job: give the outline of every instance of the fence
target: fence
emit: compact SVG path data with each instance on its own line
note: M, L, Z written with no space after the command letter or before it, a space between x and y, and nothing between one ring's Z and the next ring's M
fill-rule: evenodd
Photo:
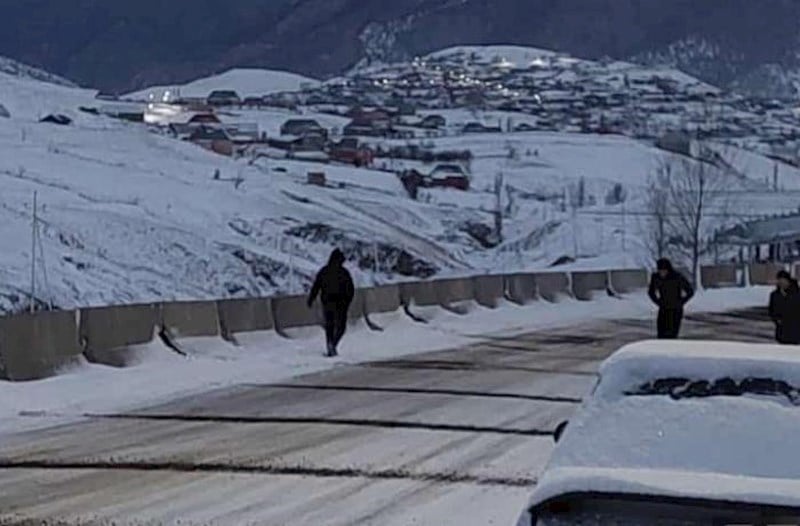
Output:
M0 317L0 377L9 380L33 380L56 374L60 368L84 359L109 365L126 366L131 349L159 338L175 350L180 350L179 339L193 337L220 338L236 345L236 334L260 331L274 331L283 337L292 337L300 329L318 326L321 321L320 308L308 309L305 296L237 299L84 308L76 311L58 311ZM369 317L404 311L416 321L426 322L411 311L415 307L442 309L461 315L473 308L496 308L503 302L520 305L541 300L555 302L568 297L587 302L598 296L627 294L645 289L648 284L648 272L639 268L596 272L556 272L482 276L414 282L358 290L349 314L351 321L364 323L371 330L384 330ZM716 266L703 269L703 284L710 287L741 286L748 280L736 278L745 270L737 266L724 267ZM769 284L777 268L753 265L748 270L752 284Z

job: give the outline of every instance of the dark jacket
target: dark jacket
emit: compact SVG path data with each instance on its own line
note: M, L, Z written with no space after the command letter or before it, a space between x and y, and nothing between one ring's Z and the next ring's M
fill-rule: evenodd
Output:
M311 305L319 295L323 304L331 304L335 303L348 305L352 302L355 292L354 284L351 275L347 269L343 266L345 258L341 251L335 250L331 255L330 259L327 265L321 269L317 275L308 298L308 304Z
M792 280L790 287L785 293L777 289L771 293L769 305L769 312L770 318L776 323L776 339L782 343L787 343L800 344L800 289L796 280Z
M682 275L674 270L670 270L668 275L663 279L658 273L652 275L649 287L648 294L650 298L660 309L671 310L680 310L694 296L694 291L688 280Z

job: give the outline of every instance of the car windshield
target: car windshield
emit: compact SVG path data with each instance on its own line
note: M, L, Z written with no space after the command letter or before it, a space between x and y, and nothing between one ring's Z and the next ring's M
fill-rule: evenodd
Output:
M754 396L773 397L800 406L800 388L785 381L761 377L750 377L738 380L729 377L725 377L712 380L704 379L695 379L680 377L667 377L644 383L636 388L625 392L625 396L668 396L676 400L691 398L699 398L721 396L733 397L750 395Z

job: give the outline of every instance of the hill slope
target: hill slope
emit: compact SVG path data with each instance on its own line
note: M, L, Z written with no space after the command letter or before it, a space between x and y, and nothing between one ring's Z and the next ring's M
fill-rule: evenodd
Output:
M218 75L195 80L183 85L167 86L154 86L126 95L126 98L148 100L151 96L156 100L161 100L164 93L168 91L179 91L181 96L190 97L205 97L214 90L233 89L242 97L253 96L262 96L266 94L290 91L298 91L304 86L316 86L320 83L313 79L292 73L287 72L255 69L232 69Z

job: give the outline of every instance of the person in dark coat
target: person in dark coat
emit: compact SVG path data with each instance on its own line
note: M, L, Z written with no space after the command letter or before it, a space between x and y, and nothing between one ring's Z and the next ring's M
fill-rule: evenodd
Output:
M650 298L659 308L657 323L657 333L659 339L674 339L678 338L683 317L684 306L694 296L694 291L688 280L674 269L669 259L662 258L657 261L657 272L651 278L648 294Z
M787 271L780 271L777 275L777 287L771 294L769 304L769 314L776 327L775 337L777 342L781 344L800 345L800 291L797 280L793 279Z
M346 331L349 307L354 297L355 289L351 274L344 266L345 258L341 250L335 249L331 254L328 264L321 269L317 275L307 301L310 309L319 295L321 301L324 318L327 348L327 355L332 358L338 354L337 348Z

